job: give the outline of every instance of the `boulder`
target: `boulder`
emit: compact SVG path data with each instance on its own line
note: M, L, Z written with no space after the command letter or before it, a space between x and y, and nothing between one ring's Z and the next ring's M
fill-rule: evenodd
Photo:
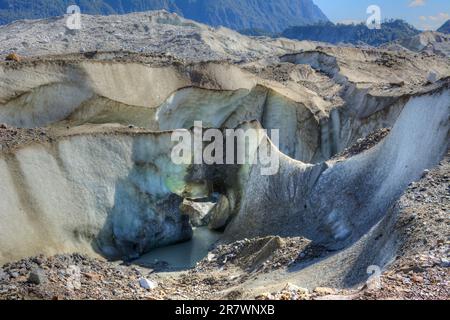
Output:
M40 285L46 283L48 280L47 275L46 277L45 271L39 268L35 268L37 269L32 270L30 274L29 275L28 282L36 285Z
M180 206L180 211L185 215L189 217L190 222L193 227L202 227L207 225L209 220L210 214L215 204L212 202L197 202L185 199Z
M158 286L158 284L154 281L144 278L143 278L139 280L139 286L146 290L153 290L157 288Z
M6 61L10 61L21 62L22 60L22 59L19 55L15 53L10 53L12 54L7 55L5 59Z
M9 280L9 276L1 267L0 270L0 282L4 281L8 281Z
M438 76L436 72L430 71L428 74L427 79L428 83L436 83L434 82L438 81Z
M230 219L231 214L230 205L228 198L226 196L222 195L216 205L212 209L210 213L210 217L209 228L213 230L218 230L225 227L229 221Z

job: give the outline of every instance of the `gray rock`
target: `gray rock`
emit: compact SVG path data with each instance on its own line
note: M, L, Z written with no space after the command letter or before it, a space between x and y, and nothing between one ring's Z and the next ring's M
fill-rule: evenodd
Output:
M202 227L208 224L209 216L210 213L215 204L211 202L198 202L190 201L185 199L180 207L180 211L185 215L189 216L190 223L194 227Z
M438 80L438 76L435 72L431 71L430 71L427 77L427 81L430 83L434 83Z
M154 281L145 278L141 278L139 281L139 285L144 289L149 290L153 290L157 288L158 286L158 284Z
M31 272L28 279L28 282L33 284L38 285L46 283L48 280L48 279L43 269L38 268L31 271Z
M210 229L215 230L222 228L227 224L230 219L231 213L230 204L228 198L224 195L222 195L219 200L217 204L213 207L210 213L210 217L209 226Z
M4 281L8 281L10 278L8 274L1 268L0 269L0 282Z
M442 258L441 261L441 265L442 267L449 268L450 266L450 261L448 259Z

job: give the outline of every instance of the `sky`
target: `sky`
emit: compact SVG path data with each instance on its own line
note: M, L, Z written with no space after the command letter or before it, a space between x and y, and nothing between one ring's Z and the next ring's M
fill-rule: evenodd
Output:
M371 5L376 5L380 6L382 19L399 18L405 20L420 30L435 30L440 27L443 23L450 19L450 0L313 0L318 5L331 21L335 22L346 23L366 21L369 16L366 12L367 8Z

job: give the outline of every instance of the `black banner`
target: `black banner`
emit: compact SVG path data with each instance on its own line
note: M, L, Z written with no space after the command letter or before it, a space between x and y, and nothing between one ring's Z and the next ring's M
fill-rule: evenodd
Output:
M447 302L438 302L428 301L422 302L400 301L307 301L303 302L297 301L183 301L21 301L0 301L0 310L4 312L9 311L15 316L20 316L24 313L33 316L54 317L58 319L73 318L83 320L94 315L104 315L108 314L121 317L141 319L176 319L180 320L189 319L263 319L285 320L306 318L311 313L315 317L334 317L342 316L347 318L352 316L359 319L367 317L385 319L389 307L401 308L402 316L406 316L409 312L412 315L426 307L430 311L439 312L439 307L448 308Z

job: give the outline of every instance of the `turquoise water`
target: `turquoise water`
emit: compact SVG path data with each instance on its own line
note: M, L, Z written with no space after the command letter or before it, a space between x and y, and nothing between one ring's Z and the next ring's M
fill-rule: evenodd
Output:
M195 267L196 263L200 261L206 257L212 245L219 240L221 233L209 230L207 227L195 228L193 236L191 241L153 250L149 253L143 256L133 263L144 266L159 262L167 262L170 268L181 270L189 269Z

